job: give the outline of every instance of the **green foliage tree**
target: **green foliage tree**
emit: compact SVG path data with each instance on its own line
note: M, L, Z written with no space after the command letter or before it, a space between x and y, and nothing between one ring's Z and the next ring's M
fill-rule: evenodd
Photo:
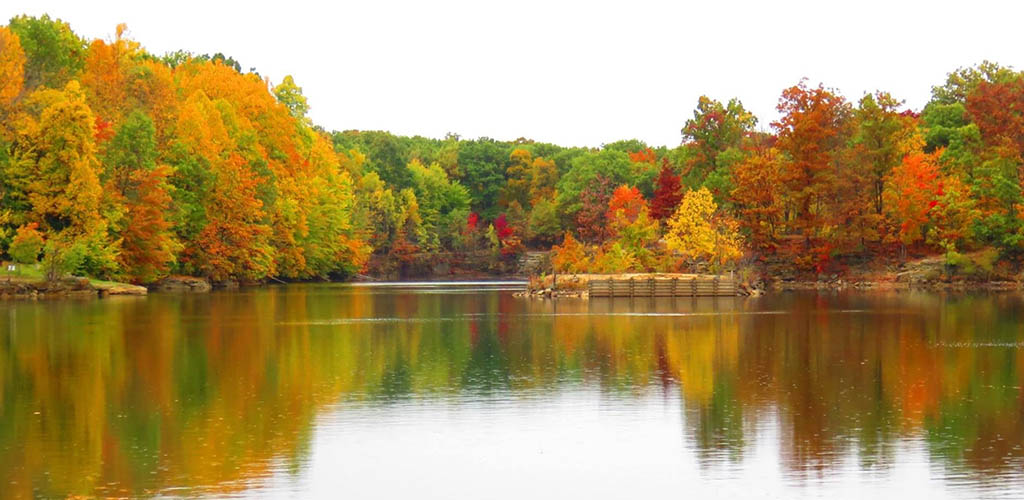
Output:
M754 129L757 123L756 117L744 108L738 99L731 99L725 104L702 95L699 99L692 119L687 120L681 131L683 138L683 148L689 151L684 160L679 163L684 168L683 183L691 188L708 187L720 204L728 202L728 196L732 189L729 172L732 166L742 161L747 156L743 148L745 139Z
M77 76L84 67L87 43L75 34L67 23L59 19L53 19L45 14L39 17L22 15L12 18L7 26L18 35L28 61L25 67L25 87L30 90L43 86L51 88L62 88L69 81Z
M273 92L278 101L286 107L291 115L298 120L305 122L310 108L306 99L302 92L302 88L297 85L291 75L286 75L282 82L273 88Z
M413 189L415 193L424 230L427 235L427 241L423 242L424 248L434 250L445 248L450 249L455 247L457 237L469 213L470 198L466 189L457 182L450 181L442 168L436 163L426 166L414 159L408 166L413 180Z
M573 217L583 206L581 195L588 186L592 186L599 177L606 179L609 190L606 194L610 195L612 190L619 185L636 185L633 178L632 162L626 152L608 149L579 156L572 161L572 166L568 172L562 176L557 185L559 207L564 216Z
M472 210L477 213L486 220L493 220L500 212L499 200L501 196L501 190L505 180L505 174L512 147L488 138L460 142L458 154L458 163L462 176L459 180L468 190L472 200Z

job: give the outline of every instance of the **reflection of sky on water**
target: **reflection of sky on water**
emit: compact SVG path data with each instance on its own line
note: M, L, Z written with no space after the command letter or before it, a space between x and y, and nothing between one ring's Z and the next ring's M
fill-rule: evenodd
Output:
M652 394L639 398L610 397L597 390L580 387L555 394L517 396L513 394L486 400L452 397L405 401L384 407L364 404L341 404L327 410L316 421L312 449L298 475L280 471L255 490L270 495L301 492L301 496L364 498L492 498L496 499L547 498L831 498L835 499L892 498L1012 498L1024 488L1022 476L980 481L937 468L930 463L927 447L919 437L900 440L892 462L865 467L853 451L833 458L830 469L784 470L779 461L780 422L775 415L762 415L755 428L756 440L739 462L727 452L704 454L685 430L687 416L678 410L684 404L677 396Z

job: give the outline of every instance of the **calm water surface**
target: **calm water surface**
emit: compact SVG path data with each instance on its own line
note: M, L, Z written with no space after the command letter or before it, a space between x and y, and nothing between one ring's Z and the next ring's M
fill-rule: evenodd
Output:
M129 496L233 496L313 498L736 498L1022 498L1024 487L1024 298L1016 295L854 294L789 294L759 298L540 302L514 298L511 285L475 285L451 287L298 285L191 296L159 295L114 300L0 304L0 497Z

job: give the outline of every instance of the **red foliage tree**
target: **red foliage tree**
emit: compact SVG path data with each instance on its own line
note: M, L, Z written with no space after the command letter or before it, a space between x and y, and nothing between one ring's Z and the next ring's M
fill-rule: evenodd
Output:
M509 223L505 214L500 214L492 223L496 234L500 242L501 250L501 254L506 257L520 253L524 250L521 240L516 233L514 226Z
M1010 155L1020 157L1024 152L1024 78L1017 78L1010 82L1000 83L981 82L973 92L968 95L966 106L973 122L977 124L986 142L991 146L1004 148Z
M650 212L652 217L659 220L668 218L673 215L683 195L680 175L675 174L666 159L663 163L657 182L657 186L650 207Z
M98 116L95 119L94 138L98 144L109 140L114 136L114 130L112 122L105 120Z
M587 242L599 242L607 238L609 234L605 216L611 196L615 186L613 182L605 176L597 175L591 184L584 189L580 195L582 206L576 216L576 227L581 240Z
M514 232L513 228L508 224L507 219L505 214L501 214L494 220L493 224L497 235L500 240L504 240L511 236Z

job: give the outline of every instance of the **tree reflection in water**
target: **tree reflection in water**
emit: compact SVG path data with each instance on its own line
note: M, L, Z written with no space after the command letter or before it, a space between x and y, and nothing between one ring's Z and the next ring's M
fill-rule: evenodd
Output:
M924 442L932 465L979 481L1019 473L1024 462L1022 298L1013 295L951 296L928 294L823 295L789 294L756 299L664 299L539 302L514 298L508 291L429 293L337 286L299 285L201 296L153 296L144 299L0 304L0 481L13 496L190 494L243 492L278 469L299 472L308 459L319 414L348 405L401 409L404 401L462 402L594 390L620 401L678 397L686 439L692 439L702 468L722 463L740 464L760 439L776 439L782 471L797 480L827 475L854 455L860 468L886 470L906 441Z

